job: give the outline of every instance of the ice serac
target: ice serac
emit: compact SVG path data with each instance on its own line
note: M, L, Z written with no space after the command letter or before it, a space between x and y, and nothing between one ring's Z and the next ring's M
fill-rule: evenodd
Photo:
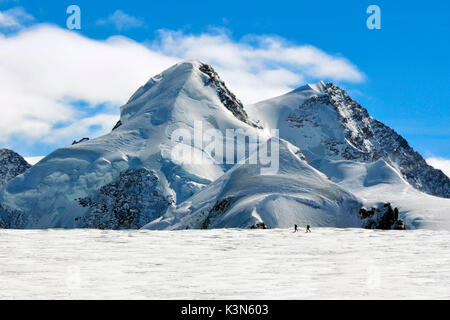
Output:
M27 163L25 159L18 154L11 150L0 148L0 188L4 186L8 182L17 176L23 173L32 166L28 163Z
M372 163L382 159L399 172L404 179L415 188L428 194L446 198L450 198L450 179L441 171L429 166L419 153L415 152L409 145L407 141L392 129L369 115L366 109L348 95L346 91L331 83L320 82L315 84L302 87L282 96L264 101L247 107L247 111L252 118L260 120L263 126L270 128L279 128L281 137L291 142L302 150L310 163L318 169L322 171L326 170L330 161L345 160L366 163Z
M158 230L163 229L175 230L184 229L244 228L257 228L263 226L270 228L284 228L291 227L295 224L303 225L345 227L361 227L362 222L358 214L363 203L352 194L329 180L328 177L308 164L300 149L283 140L279 140L279 170L270 174L261 174L261 170L265 165L246 163L237 165L216 181L186 201L176 206L169 208L165 215L146 225L144 229Z
M121 109L120 120L111 133L101 137L56 150L25 173L9 182L0 193L0 202L3 206L3 213L0 217L8 227L45 228L63 227L68 228L82 227L97 228L137 228L161 214L172 204L182 202L221 176L228 169L223 164L217 163L209 152L201 146L192 146L186 141L186 148L192 151L195 157L204 159L198 164L173 160L171 153L176 142L172 140L172 132L181 128L193 136L194 124L201 121L203 131L216 130L224 134L228 128L238 129L256 136L261 133L251 123L235 96L228 90L212 68L198 61L190 61L177 64L151 79L135 93ZM14 212L20 212L26 221L20 220L20 224L14 225ZM127 211L131 212L130 217L123 217ZM147 205L139 202L146 201Z

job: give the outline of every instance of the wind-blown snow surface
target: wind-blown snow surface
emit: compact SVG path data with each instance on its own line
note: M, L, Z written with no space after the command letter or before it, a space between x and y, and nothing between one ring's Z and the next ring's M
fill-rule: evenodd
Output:
M411 231L377 231L373 230L316 228L309 234L284 229L262 230L235 230L228 229L175 231L121 231L77 230L0 230L0 299L367 299L450 299L450 233L446 231L415 230Z

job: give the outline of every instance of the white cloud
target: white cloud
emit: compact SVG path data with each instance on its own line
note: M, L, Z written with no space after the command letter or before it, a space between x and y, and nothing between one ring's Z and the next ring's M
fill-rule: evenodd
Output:
M439 158L433 157L434 158L430 158L426 159L427 163L437 169L439 169L443 171L449 178L450 176L450 159Z
M342 80L352 82L362 82L365 76L352 64L344 58L332 56L312 46L306 45L300 46L287 43L283 38L269 36L248 36L239 41L233 41L226 31L219 30L214 33L195 35L187 35L181 32L167 31L161 31L159 41L151 45L152 49L170 56L176 56L185 59L199 59L213 65L218 71L229 87L245 102L254 102L286 92L295 86L310 80L314 81L321 79Z
M17 29L22 28L24 24L28 24L34 20L33 16L29 15L22 7L16 7L4 11L0 11L0 29Z
M179 61L187 59L198 59L213 65L230 87L245 104L282 94L307 81L316 81L322 78L355 82L363 80L363 74L346 59L328 54L314 47L293 45L279 38L264 36L258 37L250 36L236 42L225 32L220 32L191 35L170 31L163 31L157 40L146 44L138 43L128 38L116 36L103 41L86 38L78 33L50 25L35 25L11 35L0 35L0 144L14 146L20 144L27 145L39 142L54 146L69 143L84 136L93 137L108 132L119 118L119 105L127 101L133 92L150 78ZM82 108L77 106L76 101L85 101L89 106ZM101 104L106 104L110 107L95 108Z
M179 59L170 58L156 52L151 51L139 44L126 38L114 37L104 41L95 41L57 27L43 25L29 29L13 36L0 38L0 105L2 117L0 117L0 143L13 139L23 139L29 141L46 141L60 143L67 140L67 130L54 129L55 126L71 127L76 124L80 125L84 119L92 116L73 106L73 101L84 100L91 106L108 103L116 107L108 113L118 119L118 106L124 103L130 95L151 76L174 64ZM100 127L114 126L113 118L104 116L96 118ZM77 136L82 135L92 136L85 126L81 126Z
M119 31L127 30L133 28L141 27L143 25L143 21L139 19L127 14L124 12L120 10L116 10L113 14L111 14L108 18L99 20L97 21L97 25L112 25Z

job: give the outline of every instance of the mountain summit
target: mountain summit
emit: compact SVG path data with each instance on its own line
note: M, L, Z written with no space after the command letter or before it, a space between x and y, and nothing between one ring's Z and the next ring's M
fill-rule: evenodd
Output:
M216 72L211 66L198 61L189 61L175 65L162 73L152 78L143 86L136 91L125 105L121 107L121 124L132 122L136 119L140 121L144 118L151 118L152 124L158 125L172 121L177 120L177 116L183 115L188 116L193 115L194 117L214 105L215 106L225 107L237 119L249 125L253 125L244 109L243 105L237 97L229 90ZM182 99L186 96L192 100L197 100L203 103L194 108L187 103Z
M225 136L227 128L239 129L256 137L261 133L249 119L240 101L227 88L212 67L197 61L190 61L178 64L152 78L133 95L121 109L120 121L111 133L101 137L56 150L33 167L24 175L11 181L0 194L0 201L7 209L22 211L27 219L22 225L12 227L26 227L47 228L51 227L132 228L137 228L159 216L172 204L182 202L222 175L229 167L216 162L211 152L198 145L192 146L190 142L182 142L195 157L202 159L200 164L173 162L171 151L179 142L173 140L172 133L179 129L194 136L195 123L201 123L203 131L214 130ZM142 202L153 203L151 209Z
M326 162L336 160L345 160L369 163L383 160L401 173L402 177L417 189L435 196L450 198L450 180L443 172L428 165L421 155L414 151L409 145L407 141L392 129L369 115L366 109L350 97L346 91L331 83L320 82L315 84L303 86L285 95L258 103L247 108L250 115L256 120L260 120L263 126L280 129L280 137L289 141L301 149L311 164L321 171L326 171ZM331 176L332 172L325 172Z

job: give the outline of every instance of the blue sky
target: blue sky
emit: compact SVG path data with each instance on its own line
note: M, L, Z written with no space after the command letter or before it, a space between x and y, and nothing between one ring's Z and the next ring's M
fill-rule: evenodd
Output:
M448 56L450 51L450 5L448 1L324 1L228 1L219 3L212 1L86 1L82 0L64 1L0 0L0 13L20 6L24 12L14 14L20 25L0 28L7 41L42 24L50 24L53 29L66 29L66 9L71 3L81 7L82 29L78 33L85 38L104 41L112 36L120 35L166 55L183 56L176 48L160 48L162 41L161 30L170 31L181 42L192 36L199 45L201 35L222 35L231 45L252 43L251 36L278 40L287 48L310 45L333 58L349 63L342 67L351 72L341 79L337 73L304 72L298 68L293 68L285 61L263 61L266 68L274 62L290 79L279 90L299 86L305 81L331 80L346 88L352 96L368 109L370 114L393 128L407 139L414 148L426 157L450 158L450 93L449 86L450 65ZM90 93L78 101L68 100L63 111L69 119L84 121L85 134L101 134L118 115L118 106L125 101L131 89L109 101L103 101ZM66 126L76 127L79 122L54 118L46 135L24 138L11 131L1 142L27 156L35 156L45 154L80 137L70 137L70 130L65 130L59 139L48 138L55 132L55 137ZM366 7L376 3L381 9L381 30L369 30L366 26ZM148 67L147 78L170 64L170 59L161 58L160 69ZM43 39L52 35L49 29L39 34ZM258 40L252 49L257 50L262 45ZM140 74L136 79L136 85L142 79ZM249 103L256 98L249 94ZM37 130L42 127L36 123ZM357 72L360 76L350 73Z

